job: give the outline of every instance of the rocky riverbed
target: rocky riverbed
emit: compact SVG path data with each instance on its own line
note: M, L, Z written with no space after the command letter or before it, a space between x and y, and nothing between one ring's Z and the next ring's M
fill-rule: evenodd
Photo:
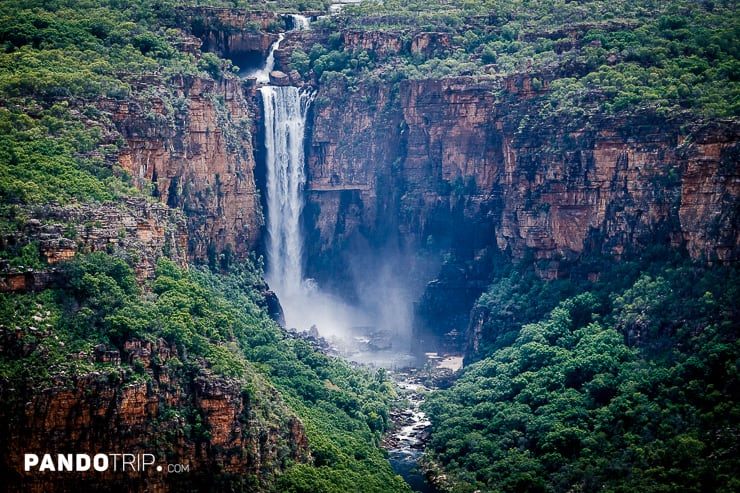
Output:
M420 407L427 394L437 389L449 386L455 378L457 372L462 366L462 356L439 356L435 353L429 353L423 369L412 368L392 374L399 393L398 406L390 413L393 426L384 441L383 446L388 452L390 462L395 472L403 477L415 492L430 493L436 491L427 481L426 473L419 463L425 446L429 438L431 423Z

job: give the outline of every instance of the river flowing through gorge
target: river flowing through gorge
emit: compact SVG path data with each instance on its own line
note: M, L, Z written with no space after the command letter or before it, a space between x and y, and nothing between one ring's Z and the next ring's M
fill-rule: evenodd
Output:
M392 414L392 427L384 442L393 470L407 481L415 491L424 492L432 491L418 465L428 434L430 423L419 407L426 393L434 389L434 375L450 378L456 368L446 367L444 359L429 351L423 340L412 340L412 297L404 285L397 280L404 267L390 258L358 283L364 296L362 303L351 304L335 294L326 293L313 279L306 278L304 270L304 243L305 237L303 217L307 179L304 151L307 116L315 94L313 89L268 84L274 65L274 52L286 36L282 33L270 49L264 67L247 75L257 79L263 107L265 164L266 226L266 280L279 299L283 312L286 328L302 337L321 342L325 351L339 355L358 364L390 370L400 396L397 409ZM308 25L300 19L293 19L294 29L307 29ZM421 374L423 366L426 370L426 378ZM463 362L458 357L455 364Z
M424 412L419 408L424 399L425 393L430 390L410 374L406 373L398 376L396 383L405 406L394 410L392 417L394 429L385 442L385 447L388 452L389 460L395 472L403 477L406 482L417 492L426 493L434 491L428 483L419 463L428 435L431 424Z
M315 335L340 340L340 353L364 364L394 368L414 365L413 358L408 354L401 353L389 343L372 346L372 328L366 334L356 327L369 327L372 322L365 313L321 291L317 285L303 276L303 234L301 230L301 214L304 206L303 195L306 180L303 147L306 115L312 99L312 91L289 86L279 87L266 85L260 88L264 107L265 141L267 168L267 243L268 267L266 273L267 281L276 293L282 306L287 327L306 330ZM425 388L408 374L402 374L396 382L407 405L393 414L394 428L386 443L392 468L417 491L426 492L431 491L417 467L423 448L429 422L419 408ZM354 344L347 342L348 337L353 339Z

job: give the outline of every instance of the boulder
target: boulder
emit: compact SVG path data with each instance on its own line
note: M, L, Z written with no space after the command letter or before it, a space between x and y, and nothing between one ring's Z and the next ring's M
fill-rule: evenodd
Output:
M285 73L281 71L277 70L272 70L269 75L270 80L270 84L278 86L290 86L290 80L289 76Z

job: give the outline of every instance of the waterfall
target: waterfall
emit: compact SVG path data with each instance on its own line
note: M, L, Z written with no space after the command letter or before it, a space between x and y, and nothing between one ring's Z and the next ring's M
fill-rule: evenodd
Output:
M301 287L303 280L302 257L302 246L303 240L300 224L301 214L303 207L303 190L305 182L303 142L306 116L310 100L310 93L300 91L295 87L263 86L260 90L263 98L267 173L267 224L268 228L267 249L269 267L267 274L268 280L278 294L288 297L294 295Z
M401 262L400 257L372 254L362 257L352 275L356 278L354 289L361 299L359 303L349 304L337 296L322 290L314 280L305 278L304 267L302 219L306 181L304 149L304 135L307 113L314 93L289 86L264 85L259 88L263 103L265 142L267 231L266 244L267 263L266 280L277 295L283 310L287 328L302 331L314 329L322 336L339 341L347 351L353 350L355 361L371 358L370 363L388 360L388 366L395 367L397 362L414 357L407 354L411 322L411 304L407 288L399 279L398 272L403 272L406 262ZM270 55L262 72L266 78L257 80L269 82L269 72L273 66L273 53L283 38L282 34L270 51ZM364 263L370 255L378 257L371 269ZM371 347L371 354L357 354ZM300 29L299 24L294 24L293 29ZM385 353L380 355L377 348Z
M291 86L280 87L267 85L260 88L263 101L265 133L266 167L267 238L266 243L267 263L266 278L273 291L277 294L284 312L287 328L306 330L315 325L323 335L345 335L350 327L369 323L364 315L335 297L321 291L313 280L304 278L303 263L303 235L301 224L306 178L304 167L304 132L307 113L313 94Z
M269 83L269 73L274 70L274 66L275 62L274 57L274 53L286 35L284 33L280 33L277 40L271 45L266 59L265 66L261 69L255 70L247 74L247 77L256 77L258 83Z
M310 30L310 19L305 16L298 14L290 14L292 24L291 26L291 30L297 30L299 31Z
M304 149L304 135L307 113L314 93L291 86L276 86L266 85L259 88L263 103L265 142L267 230L266 246L267 260L266 278L273 291L277 294L284 312L287 329L308 330L314 325L322 336L343 338L345 347L355 347L359 341L346 341L360 335L364 341L362 345L370 344L372 337L365 339L363 332L381 330L386 331L382 338L392 337L393 342L376 342L371 344L385 348L385 354L355 354L355 361L383 362L385 366L394 367L409 356L399 353L407 338L398 332L399 328L411 326L404 300L408 297L398 285L390 271L394 264L389 258L381 268L361 274L363 278L371 277L375 282L361 282L359 287L365 303L355 307L321 289L314 280L305 278L304 271L302 217L306 181Z

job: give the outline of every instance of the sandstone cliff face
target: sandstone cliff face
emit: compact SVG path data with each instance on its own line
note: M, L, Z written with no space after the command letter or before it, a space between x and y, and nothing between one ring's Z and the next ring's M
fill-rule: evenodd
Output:
M627 251L638 252L656 242L686 248L693 258L724 262L736 260L740 254L736 217L731 204L738 201L737 167L738 125L729 123L682 136L677 124L670 124L650 115L642 115L628 121L591 119L589 127L560 132L557 126L565 127L564 122L553 121L553 127L538 132L526 131L504 137L505 165L500 190L508 192L495 236L500 250L510 249L519 258L528 250L533 251L535 258L548 261L540 264L543 277L568 276L567 265L585 253L601 253L617 259ZM548 148L548 138L556 141L555 149ZM722 219L714 222L713 215L723 215ZM695 162L702 161L700 173Z
M233 8L204 7L180 8L179 13L181 18L180 25L185 26L189 25L194 35L201 39L203 43L202 49L229 58L255 52L265 56L271 44L278 36L263 34L269 30L271 24L278 24L283 21L273 12L256 12Z
M108 100L100 102L101 109L108 113L127 144L119 156L120 164L131 172L139 189L148 190L170 207L183 210L187 218L188 244L188 259L213 261L224 255L244 256L255 246L262 223L262 216L254 180L254 160L251 141L251 122L247 95L241 81L233 79L216 81L194 77L178 77L170 80L155 79L138 81L134 99L123 101Z
M537 128L528 123L527 113L537 111L536 96L548 89L547 80L535 90L528 74L505 78L462 78L402 81L395 100L390 87L378 84L347 90L338 84L320 87L314 112L308 153L309 231L314 230L309 249L319 271L341 255L351 237L370 239L395 233L412 249L432 248L453 254L454 281L431 284L426 295L432 304L437 289L461 293L467 310L486 281L491 260L502 255L507 261L531 258L541 278L570 276L572 266L585 254L602 254L617 260L627 252L637 252L657 242L687 249L693 258L732 263L740 257L737 210L740 176L738 155L740 131L735 122L719 122L703 128L685 129L648 113L626 119L596 115L580 123L553 117ZM445 328L462 330L459 320ZM584 273L597 279L598 272Z
M353 31L343 31L343 41L345 49L350 51L363 50L367 50L371 52L380 59L397 54L405 50L404 42L401 38L400 33L394 32L368 31Z
M365 214L356 218L366 224L374 224L376 215L372 210L378 195L387 192L378 187L377 180L378 173L387 171L382 164L393 162L402 144L402 137L397 133L398 114L392 107L390 97L381 85L362 87L363 97L351 97L347 88L339 83L328 88L321 88L313 109L313 130L310 135L310 146L307 156L309 177L308 190L312 196L327 196L336 202L345 191L360 197L365 210L341 217L330 215L320 218L330 222L320 224L323 239L330 240L326 244L330 246L334 240L342 238L329 238L337 229L337 221L354 221L353 216L357 214ZM354 228L344 226L348 231Z
M670 244L686 247L694 258L731 262L740 256L736 218L730 205L738 201L738 125L728 122L682 134L678 126L646 114L629 121L593 117L584 128L567 128L564 121L550 120L546 128L530 128L509 116L514 108L521 116L529 98L536 95L527 76L504 80L463 78L402 82L396 111L385 86L361 87L354 95L334 87L320 88L318 100L326 93L329 103L316 105L308 160L310 175L309 189L314 196L327 191L358 190L362 209L377 211L381 204L371 204L381 192L376 178L395 165L408 207L386 209L382 222L395 215L403 232L424 240L424 234L432 230L440 214L448 216L461 206L462 220L492 227L473 243L506 251L518 259L529 253L557 264L586 252L601 252L618 257L627 249L645 247L661 233ZM330 245L338 238L330 237L337 218L330 212L319 220L323 244ZM375 227L369 219L380 221L372 214L364 219L363 227ZM517 102L494 95L501 92L516 95Z
M79 252L116 252L129 258L139 280L153 278L157 260L165 255L183 267L186 262L187 234L185 217L179 212L164 205L141 198L129 198L120 203L59 205L53 204L26 208L23 212L25 219L22 227L16 232L0 239L4 245L37 242L41 256L50 267L42 270L14 269L0 264L0 292L10 292L40 290L53 285L57 281L54 265L61 261L72 259Z
M244 392L242 380L226 380L201 369L195 372L183 369L177 363L177 350L161 342L128 341L122 353L100 346L90 353L81 353L76 357L96 363L96 370L76 375L52 374L50 383L32 383L24 389L0 389L4 405L15 409L5 415L13 417L0 426L2 463L11 469L2 472L9 491L29 492L82 490L135 491L227 490L235 488L257 491L289 461L310 461L308 445L301 422L288 411L275 390L254 373ZM55 466L57 453L116 454L153 454L155 463L148 467L134 466L122 471L120 459L114 472L112 457L107 472L24 472L24 455L28 454L53 454ZM35 349L28 347L28 337L19 330L3 330L0 334L0 348L5 354ZM35 335L41 350L53 334L37 331ZM186 472L175 473L169 463L187 467Z
M681 198L678 214L684 240L692 257L704 257L726 263L737 261L740 238L738 211L738 203L740 195L740 170L737 165L740 161L740 129L738 125L717 123L696 131L690 137L694 140L679 142L679 148L682 165L681 172Z

